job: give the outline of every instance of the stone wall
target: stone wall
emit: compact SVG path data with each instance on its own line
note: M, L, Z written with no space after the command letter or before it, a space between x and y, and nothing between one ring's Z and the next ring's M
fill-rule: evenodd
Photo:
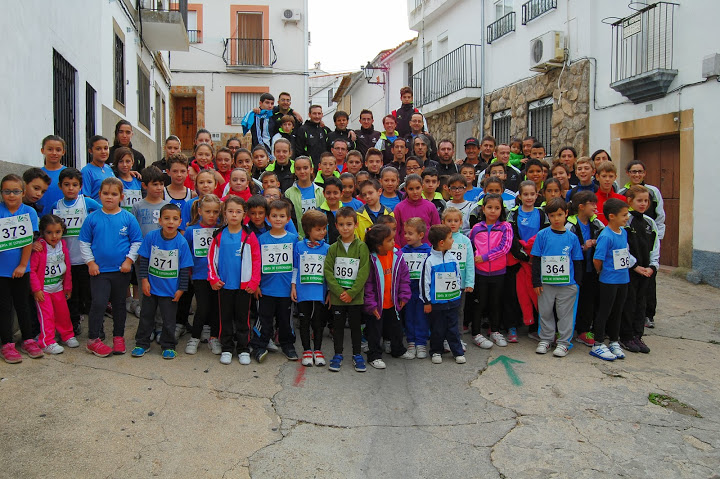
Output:
M560 147L569 144L574 146L580 155L589 155L589 95L590 63L586 59L565 67L564 71L557 69L499 89L485 96L485 124L482 133L480 126L480 100L474 100L444 112L427 117L428 127L431 133L436 139L447 138L455 139L455 124L474 119L473 135L479 138L492 132L492 114L511 108L511 137L523 137L527 135L528 104L536 100L550 96L554 98L552 121L552 151L557 152ZM558 78L560 78L560 88L558 88Z

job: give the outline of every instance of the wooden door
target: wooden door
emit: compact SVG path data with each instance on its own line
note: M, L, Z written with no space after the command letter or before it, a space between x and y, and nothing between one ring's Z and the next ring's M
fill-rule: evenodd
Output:
M195 136L197 130L196 113L196 97L174 97L175 109L175 125L176 131L172 133L179 137L183 150L192 150Z
M661 243L660 264L678 267L679 229L680 214L679 210L680 188L680 143L679 136L671 136L647 140L639 140L635 142L635 158L645 163L647 172L645 182L650 185L658 187L663 197L666 216L665 223L666 227L665 236Z

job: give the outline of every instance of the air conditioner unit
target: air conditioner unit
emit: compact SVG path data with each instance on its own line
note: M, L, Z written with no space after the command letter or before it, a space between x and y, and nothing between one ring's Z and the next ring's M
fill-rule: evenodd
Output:
M301 14L299 10L291 9L284 9L282 13L282 21L286 23L298 23L301 19Z
M530 41L530 71L546 72L553 68L562 67L565 57L565 51L564 36L562 32L558 31L550 31Z

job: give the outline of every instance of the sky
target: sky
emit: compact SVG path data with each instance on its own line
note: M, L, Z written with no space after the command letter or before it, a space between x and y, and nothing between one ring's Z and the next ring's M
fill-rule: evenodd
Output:
M417 33L408 29L407 0L309 0L309 14L308 18L311 43L309 47L309 69L319 60L322 70L332 73L358 70L382 50L394 47L405 41L415 37Z

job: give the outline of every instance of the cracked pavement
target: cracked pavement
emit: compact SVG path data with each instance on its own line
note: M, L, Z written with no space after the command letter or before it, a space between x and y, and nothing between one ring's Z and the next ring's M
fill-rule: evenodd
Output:
M716 288L700 286L663 274L658 284L659 310L655 329L647 332L650 355L629 354L626 360L607 363L590 357L586 346L577 344L566 359L535 355L535 342L521 336L520 343L486 351L470 346L466 365L456 365L449 357L439 366L428 361L388 359L388 370L355 373L347 356L340 373L331 373L325 368L305 368L273 353L264 364L222 366L204 345L195 357L182 354L188 335L181 338L176 361L162 361L157 345L144 359L125 356L98 359L81 349L16 365L0 364L0 405L5 412L0 420L2 477L39 477L260 477L371 478L381 476L523 478L568 477L643 477L701 478L720 477L720 341L720 297ZM648 402L649 393L663 393L695 408L702 417L681 414ZM523 362L512 365L522 384L514 386L502 364L487 365L501 354ZM132 339L137 321L129 315L125 338ZM332 341L324 338L324 352L331 357Z

